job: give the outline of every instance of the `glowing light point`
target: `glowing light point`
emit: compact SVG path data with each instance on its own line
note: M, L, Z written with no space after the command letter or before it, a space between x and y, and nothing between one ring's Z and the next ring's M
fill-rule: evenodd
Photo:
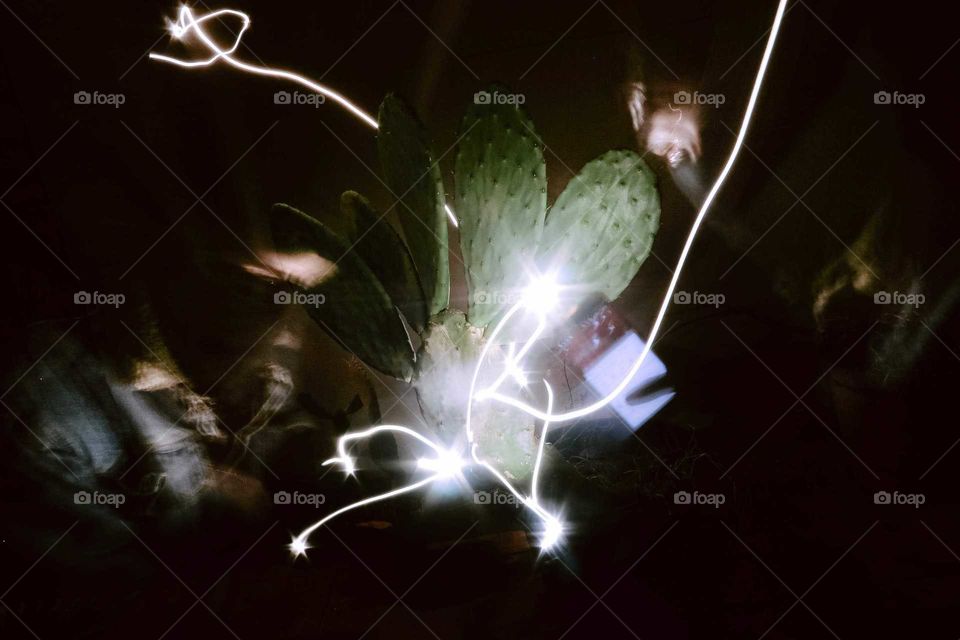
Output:
M436 458L418 458L418 467L429 471L443 478L449 478L454 477L459 474L464 465L463 461L455 452L448 450L439 450Z
M167 20L166 22L168 31L173 39L178 40L183 36L184 31L183 27L173 21Z
M544 519L545 527L544 531L541 537L540 544L541 549L548 550L556 545L562 537L564 529L563 524L556 518L551 516Z
M523 296L523 304L529 309L537 312L544 313L555 307L559 300L560 288L553 277L546 275L535 278L531 283L524 291Z
M323 462L321 466L325 466L333 464L340 464L346 476L354 476L356 469L352 458L346 455L332 458Z
M294 559L306 555L306 551L310 548L305 538L299 536L294 538L288 546L289 549Z

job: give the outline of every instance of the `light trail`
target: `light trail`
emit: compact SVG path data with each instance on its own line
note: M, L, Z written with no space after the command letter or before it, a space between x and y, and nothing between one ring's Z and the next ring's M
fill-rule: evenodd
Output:
M649 335L639 357L620 383L604 397L594 403L573 411L557 414L542 411L515 398L492 391L485 392L484 397L512 406L540 420L555 422L565 422L577 419L601 409L619 396L628 386L641 367L651 349L663 322L689 253L703 220L736 161L745 139L780 28L786 5L786 0L780 0L761 61L734 146L726 162L700 208L685 242L673 274Z
M334 101L374 130L380 129L377 120L343 95L329 87L290 71L246 63L233 56L240 45L243 35L250 28L251 20L247 13L231 9L222 9L195 17L190 7L183 5L179 10L177 20L168 24L168 30L175 39L182 39L192 33L208 48L212 55L206 60L187 60L151 52L148 58L186 68L192 68L210 66L221 60L242 71L253 74L281 79L299 84ZM229 49L221 49L203 27L204 23L224 16L239 18L243 24ZM449 220L455 227L459 226L456 217L450 207L445 203L444 208Z
M381 432L398 432L413 437L429 447L436 453L439 459L443 459L448 452L443 448L414 430L398 425L379 425L362 431L347 433L338 439L337 450L339 455L323 462L322 466L337 463L341 464L348 475L353 475L355 467L352 457L347 453L346 446L351 441L368 438Z
M352 510L420 489L439 479L440 475L432 475L418 482L387 492L366 498L343 507L329 514L313 524L294 537L288 547L294 557L304 555L309 548L308 539L313 532L337 517Z
M375 495L347 505L331 513L308 527L295 536L288 547L294 557L304 555L309 547L308 541L311 534L340 515L355 509L415 491L436 481L458 477L467 463L456 454L409 428L399 425L381 425L364 430L343 435L337 440L337 457L326 460L323 465L340 464L348 475L354 475L356 468L354 460L347 450L348 443L368 438L382 432L394 432L409 436L428 446L436 454L436 458L418 458L418 468L434 471L431 476L387 492ZM473 448L474 460L489 471L527 507L541 519L545 528L541 536L541 547L546 550L557 543L562 535L563 527L558 518L547 512L538 501L537 490L548 424L544 424L538 449L531 482L531 496L525 496L520 492L492 466L476 456L476 444ZM548 395L548 412L552 406L553 394L548 383L544 382Z
M392 432L411 437L428 447L436 456L417 459L417 468L433 473L410 484L348 504L312 524L295 537L288 547L295 557L306 554L309 536L330 521L349 511L423 488L434 482L459 476L465 467L474 464L485 468L525 506L542 521L540 548L549 550L562 539L565 527L559 518L545 509L539 500L538 489L547 432L550 424L571 421L601 409L614 400L626 389L649 353L662 324L695 238L709 209L733 167L744 143L785 12L786 0L780 0L735 143L727 160L701 206L691 228L650 332L639 357L618 385L604 397L594 403L572 411L553 414L553 388L543 379L547 395L546 411L542 411L516 398L500 393L499 389L508 378L513 378L522 388L526 382L522 361L548 326L548 313L557 301L560 292L551 277L541 277L529 286L519 302L510 307L487 337L471 380L464 426L472 462L461 459L459 454L406 427L398 425L382 425L342 435L337 442L337 455L322 464L339 464L349 476L355 473L356 465L347 448L349 443L371 437L379 433ZM210 66L221 60L245 72L288 80L302 85L333 100L376 131L377 121L338 92L292 72L249 64L232 57L251 21L246 13L230 9L217 10L196 18L189 7L182 6L176 22L170 24L170 31L176 39L193 32L211 52L211 57L204 60L187 60L151 53L149 58L187 68ZM477 402L494 400L522 411L543 423L534 463L529 496L522 493L498 470L481 457L472 426L473 407ZM512 342L502 371L490 386L476 390L481 368L505 326L521 309L536 315L536 326L518 352ZM221 49L203 29L203 23L222 16L239 17L243 24L230 48ZM445 205L447 214L453 224L458 225L453 212Z

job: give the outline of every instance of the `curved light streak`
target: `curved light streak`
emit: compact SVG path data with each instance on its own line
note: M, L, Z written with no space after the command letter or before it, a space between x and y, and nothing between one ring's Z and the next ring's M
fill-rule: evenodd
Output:
M174 39L181 39L193 32L212 54L208 59L198 60L188 60L151 52L148 58L186 68L192 68L210 66L222 60L235 68L248 73L286 80L299 84L334 101L374 130L380 129L377 120L343 95L329 87L313 81L301 75L285 70L249 64L232 56L240 45L244 33L249 29L251 22L249 15L241 11L230 9L221 9L196 17L189 6L180 6L176 22L169 23L169 30ZM221 49L203 28L204 23L225 16L238 17L243 24L229 49ZM449 220L455 227L459 226L456 217L450 207L445 203L444 208Z
M735 163L745 140L781 24L787 0L780 0L779 4L736 140L727 160L700 208L685 242L672 277L650 332L639 357L620 383L605 396L594 403L575 410L557 414L542 411L518 399L493 391L484 396L489 399L495 400L516 408L537 419L555 422L565 422L577 419L601 409L619 396L628 386L643 364L658 334L671 301L687 258L704 218Z
M447 454L444 449L418 432L401 425L380 425L361 431L348 433L338 438L337 451L339 455L322 462L323 466L336 463L341 464L348 475L352 475L355 470L355 465L352 457L347 453L346 446L350 441L365 439L382 432L398 432L413 437L429 447L441 458Z
M331 513L308 527L294 537L288 547L294 557L304 555L309 546L308 539L313 532L332 520L345 513L364 506L396 497L403 494L412 492L437 480L441 477L438 473L412 484L387 492L366 498L347 505Z

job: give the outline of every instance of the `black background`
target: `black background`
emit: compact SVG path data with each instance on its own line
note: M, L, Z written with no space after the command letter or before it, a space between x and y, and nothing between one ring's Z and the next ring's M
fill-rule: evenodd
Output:
M659 349L681 392L670 408L611 456L659 456L670 466L689 455L680 474L644 467L631 497L593 486L565 502L574 533L559 560L495 553L472 532L405 596L404 592L471 524L467 514L430 515L430 532L343 527L318 536L309 563L291 564L282 545L311 515L275 526L208 596L168 632L175 637L360 637L401 594L405 597L365 637L638 637L957 637L960 576L955 400L960 344L952 296L960 250L954 188L960 144L955 124L956 28L951 15L937 3L809 2L789 9L746 149L694 249L680 288L726 294L722 309L673 308ZM273 105L273 91L290 87L223 68L187 71L147 61L145 51L167 49L162 20L175 10L168 2L9 2L2 15L0 186L7 209L0 210L5 343L16 344L33 322L76 316L75 290L160 291L172 331L188 331L179 350L197 380L209 379L239 355L265 322L224 305L225 283L196 274L198 254L241 261L268 244L266 216L273 202L288 202L319 216L333 215L340 192L354 188L387 207L390 198L375 176L376 143L369 130L330 104L315 111ZM545 143L550 201L583 163L610 148L637 148L622 90L642 66L647 82L724 92L728 102L705 119L703 174L713 176L730 149L757 63L774 2L611 2L407 2L239 2L254 20L239 55L317 77L372 111L389 90L407 97L430 129L438 155L455 143L458 121L475 90L498 80L521 92ZM116 587L138 600L101 613L132 637L159 637L194 600L174 572L200 596L271 523L235 527L172 544L171 568ZM878 275L877 289L902 290L921 273L927 304L906 320L872 303L872 293L840 292L818 324L812 311L827 266L846 259L871 217L879 221L877 250L863 256ZM673 185L666 166L654 159L663 201L662 227L651 258L619 303L642 331L648 327L695 210ZM63 635L42 599L63 568L50 558L4 598L3 638ZM724 492L728 501L720 508L675 506L671 495L681 488ZM73 104L79 90L123 93L128 101L118 109ZM925 94L923 107L875 105L872 95L882 90ZM879 490L924 493L922 508L873 504ZM7 548L2 559L11 585L37 558ZM88 606L72 582L52 607ZM93 585L120 579L106 572L80 577ZM453 153L440 160L450 192ZM321 361L317 376L334 376L335 366Z

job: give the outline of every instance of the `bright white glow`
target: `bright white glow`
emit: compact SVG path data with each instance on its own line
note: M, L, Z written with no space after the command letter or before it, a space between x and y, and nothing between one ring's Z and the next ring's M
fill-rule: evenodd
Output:
M449 205L445 203L444 205L444 209L450 221L454 227L460 227L457 219Z
M560 289L553 276L549 275L544 275L534 279L527 287L524 292L522 297L524 305L529 309L538 312L546 313L553 309L559 301Z
M441 450L435 458L418 458L418 467L435 473L440 477L449 478L453 478L460 474L463 468L464 464L463 460L455 452L448 450Z
M296 83L324 96L338 104L374 130L379 129L377 120L337 91L303 76L289 71L250 64L233 56L240 45L243 35L250 28L251 20L246 13L231 9L222 9L195 17L190 7L184 5L180 7L176 22L168 22L168 29L174 38L180 40L193 32L211 54L208 58L196 60L187 60L151 52L148 58L186 68L210 66L221 60L237 69L248 73L281 79ZM241 20L242 25L230 47L222 50L202 26L207 22L224 16L237 18ZM457 228L459 222L450 207L445 204L444 209L451 223Z
M305 538L299 536L294 538L288 546L289 549L294 558L306 555L306 551L310 548Z
M561 539L563 534L564 528L561 522L557 518L551 517L544 521L545 527L540 540L540 545L543 550L548 550L555 546Z
M347 449L348 444L384 432L392 432L411 437L431 449L435 456L418 458L418 468L431 472L429 476L394 490L372 496L347 505L329 514L305 529L291 541L289 548L294 557L304 555L309 547L308 538L314 531L346 512L423 488L433 482L457 476L468 463L482 466L541 520L543 527L539 546L547 551L562 539L565 527L560 519L546 510L538 500L538 486L548 426L552 423L571 421L599 410L617 398L627 387L640 369L654 342L670 304L684 265L703 220L736 161L745 139L785 11L786 0L779 0L776 14L733 149L697 214L682 250L675 270L641 354L620 383L605 397L592 404L573 411L553 415L553 391L544 380L548 403L544 412L520 400L500 393L499 388L509 378L524 386L527 382L521 362L545 330L548 311L558 302L559 290L553 278L543 277L535 280L525 292L523 298L509 309L487 337L472 377L464 427L469 445L472 462L462 460L459 455L411 429L397 425L382 425L343 435L337 442L337 455L322 464L339 464L347 474L354 474L356 466ZM518 491L504 475L481 457L471 424L473 406L476 402L494 400L518 409L544 422L536 455L529 497ZM211 65L220 60L249 73L285 79L302 85L335 101L373 129L378 129L376 120L336 91L291 72L248 64L232 57L251 21L245 13L228 9L211 12L196 19L188 7L184 6L170 29L175 37L181 38L192 32L210 51L211 57L201 60L184 60L151 53L150 58L188 68ZM501 372L490 386L477 390L480 371L503 329L522 308L536 315L537 325L519 351L512 344ZM206 21L226 15L240 18L243 24L231 47L222 50L201 27ZM455 226L456 219L449 207L444 208Z

